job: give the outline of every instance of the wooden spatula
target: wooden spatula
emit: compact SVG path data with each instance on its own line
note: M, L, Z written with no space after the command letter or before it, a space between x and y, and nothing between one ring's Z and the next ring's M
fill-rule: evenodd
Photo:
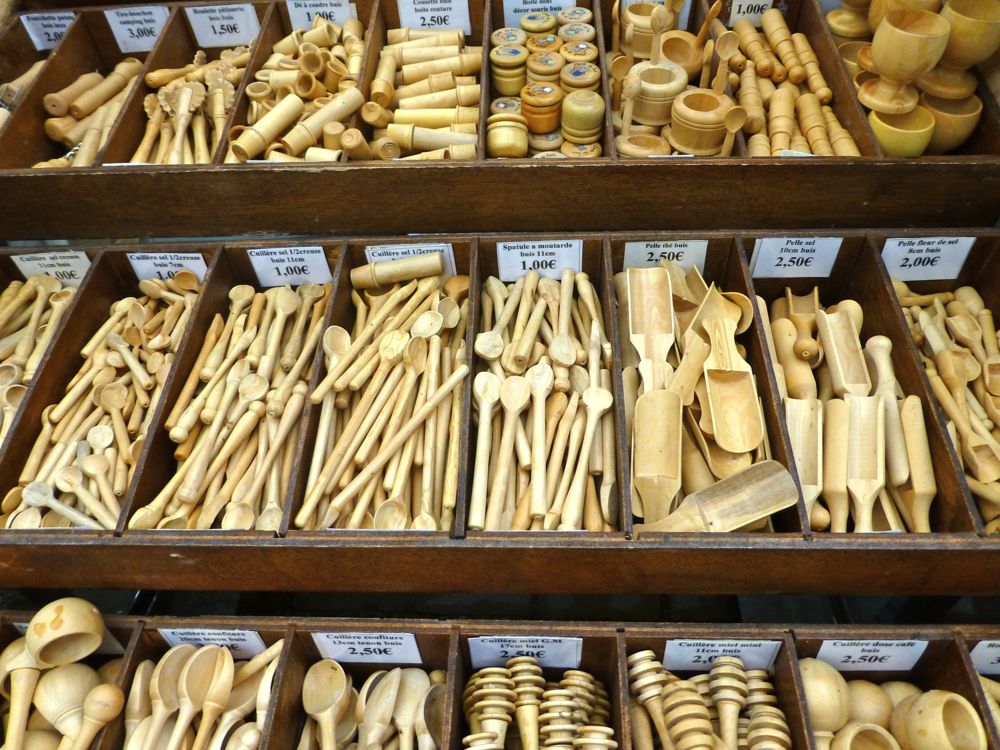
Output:
M733 453L743 453L755 450L763 439L764 433L763 421L757 397L755 380L750 365L740 355L736 347L734 338L736 325L732 320L714 318L705 320L704 325L710 337L711 351L705 362L704 371L715 441L722 448Z
M849 434L847 477L847 488L852 500L852 512L855 532L872 532L872 512L879 493L885 485L885 428L882 396L854 396L849 394L845 397L849 411Z
M687 496L676 511L661 521L650 524L636 524L636 532L728 532L745 526L795 504L798 498L798 490L788 470L776 461L762 461L729 478L718 482L705 490Z
M676 393L666 390L655 390L642 394L636 404L633 443L633 481L637 492L641 497L644 513L643 519L649 522L660 520L667 516L673 499L681 485L681 452L682 404L681 399Z

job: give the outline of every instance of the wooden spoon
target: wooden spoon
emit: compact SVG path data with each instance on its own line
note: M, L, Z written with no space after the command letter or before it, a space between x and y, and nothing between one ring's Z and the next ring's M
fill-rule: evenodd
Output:
M206 747L212 735L212 730L216 721L226 708L233 688L233 681L235 666L231 652L226 648L219 648L216 653L216 660L209 685L202 702L200 723L192 750L201 750Z
M221 750L225 740L231 729L255 708L258 690L264 675L264 670L259 670L233 687L208 746L209 750Z
M368 748L381 746L388 733L402 678L402 669L396 668L389 671L371 690L365 703L363 722L365 729L365 738Z
M447 687L443 684L432 684L422 698L416 714L415 728L419 750L440 750L445 726L445 706L447 695Z
M529 403L531 395L529 383L522 376L511 376L504 381L500 389L500 401L504 411L504 418L500 446L487 505L485 529L498 530L504 512L508 487L508 479L513 458L513 450L518 421L521 413Z
M70 750L87 750L98 732L105 726L119 715L124 705L124 694L118 686L110 684L102 684L90 690L83 703L83 717L82 726L74 739Z
M137 725L151 714L151 704L149 694L149 686L155 666L154 662L150 660L144 660L137 667L134 674L128 698L125 707L124 730L124 738L123 745L128 746L129 739L134 732Z
M559 530L578 530L582 528L586 485L589 474L588 465L595 433L600 424L601 417L612 406L613 396L611 392L603 388L591 386L584 391L582 400L586 406L586 423L578 460L569 493L563 505Z
M881 395L861 397L848 394L845 399L849 412L849 437L847 475L847 488L852 500L852 512L855 532L871 532L873 507L879 493L885 485L885 421Z
M408 507L398 498L390 498L380 505L374 515L374 528L382 530L406 530L410 524L410 516Z
M414 740L414 727L418 712L421 708L424 697L430 688L430 681L428 675L423 669L415 668L404 668L401 674L400 685L393 711L393 722L397 728L401 750L413 750Z
M321 750L336 750L336 724L349 692L349 679L341 666L334 660L326 659L312 665L305 676L302 689L303 708L319 725L319 738Z
M486 520L489 468L493 430L493 417L496 406L499 401L502 383L501 378L489 371L478 373L473 383L473 393L478 409L478 422L475 465L470 499L468 527L473 530L482 530L485 526Z
M764 427L753 374L749 364L740 355L734 343L735 324L730 320L714 318L705 320L704 325L709 335L712 349L704 364L705 382L709 399L714 439L720 447L732 453L744 453L757 449L764 437Z
M194 718L201 710L209 690L214 682L216 671L225 668L225 662L218 652L227 650L220 646L209 645L199 648L186 662L179 676L177 687L179 710L175 725L168 744L168 750L179 750L185 734Z
M550 365L543 362L529 368L525 376L531 390L532 398L531 431L531 501L530 510L532 518L543 518L548 509L545 478L546 474L547 447L546 442L546 400L551 392L554 384L554 375Z
M724 117L724 125L726 130L726 134L720 154L721 156L726 157L731 156L736 135L743 127L747 119L747 111L741 106L732 106L726 113ZM720 66L721 71L724 66Z
M664 519L669 513L674 497L680 488L682 476L681 463L682 400L678 394L668 390L654 390L641 394L637 400L634 419L633 454L633 484L642 501L643 518L648 523Z
M180 708L178 689L180 676L190 658L198 650L192 644L181 644L168 650L157 664L150 679L150 697L152 705L152 713L141 750L152 750L156 747L166 720Z

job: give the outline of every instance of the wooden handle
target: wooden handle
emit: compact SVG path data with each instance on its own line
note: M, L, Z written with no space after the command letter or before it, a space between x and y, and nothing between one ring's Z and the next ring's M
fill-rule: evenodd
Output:
M849 413L846 402L840 399L831 399L824 404L823 471L823 495L829 509L831 518L830 529L832 533L846 533L848 516L847 475L849 432Z
M394 283L443 274L443 253L435 252L384 262L372 263L352 269L350 273L351 285L357 289L367 289L383 286L388 286Z
M937 493L937 488L921 400L918 396L907 396L899 409L910 471L909 490L905 495L910 495L909 509L910 513L911 531L918 533L931 533L929 518L930 506Z

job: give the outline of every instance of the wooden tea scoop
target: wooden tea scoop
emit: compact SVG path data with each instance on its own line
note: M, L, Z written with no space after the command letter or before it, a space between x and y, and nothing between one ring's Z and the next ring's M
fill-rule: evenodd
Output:
M915 533L928 533L932 531L929 520L930 507L937 493L937 489L921 399L917 396L912 395L905 398L899 406L899 411L910 470L907 483L898 489L905 509L910 530Z
M891 486L900 487L908 481L910 474L910 469L897 395L901 390L895 376L891 357L892 343L887 336L878 335L869 338L865 345L865 354L875 375L875 395L882 394L885 419L887 478ZM827 362L831 360L828 351Z
M669 390L654 390L641 394L636 403L633 442L633 484L642 501L643 518L648 523L666 518L670 511L673 500L681 485L682 474L681 449L682 413L682 401L679 395Z
M422 698L416 715L415 728L417 743L419 750L441 750L441 742L444 734L445 718L445 708L447 689L445 684L432 684Z
M693 331L689 330L684 334L684 353L677 368L666 384L667 390L677 394L684 406L690 406L693 402L696 384L702 376L705 361L711 351L711 347L703 338Z
M942 409L954 425L960 436L960 447L967 469L981 481L988 484L1000 479L1000 455L994 446L996 441L991 442L974 430L965 414L960 411L947 387L935 370L929 367L926 372L929 384Z
M806 510L807 517L811 517L812 509L823 488L823 404L817 399L802 400L789 398L784 401L786 423Z
M793 350L797 357L807 362L814 360L820 351L819 343L813 338L812 333L816 323L816 313L820 308L818 287L814 287L810 294L799 296L792 293L790 289L786 288L785 298L787 306L787 316L795 326L797 335Z
M627 270L628 287L630 340L641 358L639 368L646 392L654 389L656 363L665 363L674 342L674 322L670 276L664 267L648 268L631 268Z
M530 402L530 386L522 376L512 376L503 381L500 390L500 401L504 411L504 416L500 445L487 505L485 529L494 530L499 528L506 501L509 475L514 454L514 443L518 421L521 413Z
M150 697L152 705L152 711L143 744L140 750L152 750L156 747L167 719L177 712L180 706L178 691L180 676L190 658L198 650L192 644L181 644L168 650L155 666L150 682Z
M391 670L371 689L365 702L363 718L362 723L365 729L365 738L368 747L375 746L381 746L387 736L392 719L394 709L402 678L402 669L396 668Z
M849 413L849 433L847 475L847 488L852 500L852 512L855 532L872 532L872 512L879 493L885 485L885 422L882 396L856 396L848 394L845 398Z
M83 715L81 727L69 750L87 750L90 746L98 732L120 714L125 702L124 694L118 686L110 684L101 684L88 692L83 704ZM25 750L32 750L27 745Z
M860 341L858 332L850 315L845 311L830 313L820 309L815 312L815 321L821 343L823 347L826 363L829 368L835 393L842 397L848 393L860 396L868 396L871 390L871 383Z
M531 494L530 513L532 518L543 518L548 509L545 478L547 466L546 423L546 400L551 392L554 384L554 376L551 366L543 362L528 368L525 378L530 388L532 396L531 429Z
M398 733L400 750L413 750L414 740L414 724L423 699L430 687L430 681L427 674L423 669L415 668L406 668L402 670L399 690L393 711L393 721Z
M500 398L502 382L500 378L489 370L478 373L473 383L473 393L478 409L478 421L475 464L470 501L468 527L474 530L481 530L485 527L487 503L489 466L493 433L493 415Z
M320 750L337 750L336 725L345 700L349 693L349 679L340 664L331 659L325 659L312 665L305 675L302 688L302 701L305 712L316 721L319 728L319 740Z
M755 450L764 438L763 420L757 395L755 382L750 365L742 358L736 348L734 338L736 327L732 320L713 318L704 321L704 326L710 337L711 351L705 361L704 370L705 382L711 413L711 420L715 442L724 450L734 453L745 453Z
M722 532L733 531L795 504L799 496L798 490L788 470L776 461L766 460L757 463L734 475L718 482L705 490L686 496L676 511L666 518L653 524L636 524L636 532Z

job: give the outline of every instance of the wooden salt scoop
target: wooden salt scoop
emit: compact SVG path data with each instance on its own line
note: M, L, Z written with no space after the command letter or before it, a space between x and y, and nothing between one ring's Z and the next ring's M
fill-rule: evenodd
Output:
M776 461L765 459L726 479L721 480L706 490L688 495L674 513L662 520L652 524L635 524L635 532L728 532L745 526L795 504L799 496L798 490L788 470Z
M897 398L901 391L895 375L891 357L892 343L887 336L878 335L870 338L865 345L865 355L875 375L875 395L882 395L885 418L887 477L890 484L895 487L900 487L908 481L910 473L906 442L904 437L899 405ZM828 352L827 363L831 361Z
M784 401L786 423L806 510L806 516L810 517L815 503L823 488L823 404L817 399L802 400L789 398Z
M905 512L910 530L915 533L928 533L932 531L929 520L930 507L937 493L937 489L921 400L918 396L912 395L902 400L899 410L910 472L907 483L899 488L899 492Z
M991 394L1000 396L1000 347L998 343L992 311L983 307L976 315L977 319L982 331L983 342L986 358L983 364L983 377L987 389Z
M711 352L705 361L704 372L715 442L724 450L734 453L745 453L755 450L764 438L763 419L757 395L755 381L750 365L740 355L736 348L734 338L736 327L732 320L716 319L707 319L704 324L711 340Z
M846 394L868 396L871 390L871 383L859 337L852 318L846 311L830 313L820 309L815 312L815 321L825 356L825 362L829 368L835 394L842 397Z
M781 366L788 396L799 399L812 399L817 397L818 391L816 380L812 370L808 362L799 358L794 351L794 347L797 337L794 325L789 319L775 316L772 309L771 333L777 357Z
M663 366L674 343L675 333L670 275L663 267L648 268L630 268L627 272L628 288L630 340L640 357L639 369L646 392L658 387L657 382L663 383L669 374Z
M792 293L790 289L786 288L785 298L787 306L787 316L795 326L797 333L797 337L793 349L796 356L807 362L814 360L820 351L820 346L812 335L816 322L816 313L820 308L818 287L814 287L810 294L799 296ZM779 317L774 315L772 310L772 317Z
M961 453L967 468L978 479L987 484L1000 479L1000 452L996 447L996 441L988 439L974 430L967 416L959 409L947 387L935 369L928 367L926 372L929 384L942 409L954 425L960 437Z
M845 398L849 412L847 479L847 488L852 500L852 512L855 532L873 532L872 512L879 493L885 485L885 421L882 395L860 397L847 394Z
M682 472L681 453L682 401L679 395L669 390L654 390L641 394L636 403L633 442L633 484L642 501L642 516L647 523L661 520L669 514L674 498L681 486Z

